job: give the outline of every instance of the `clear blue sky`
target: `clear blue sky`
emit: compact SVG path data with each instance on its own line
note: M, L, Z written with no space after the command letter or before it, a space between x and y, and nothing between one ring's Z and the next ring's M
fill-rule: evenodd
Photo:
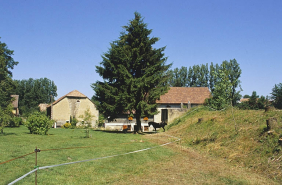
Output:
M161 39L154 47L158 48L166 46L165 54L168 58L167 63L173 63L172 69L183 66L188 67L196 64L219 63L225 60L236 59L242 70L241 83L243 90L242 95L251 94L254 90L259 95L268 96L275 84L282 83L282 63L281 59L282 49L282 0L276 0L154 0L40 0L0 0L0 9L1 15L0 32L1 42L5 42L10 50L14 50L14 59L20 63L13 69L13 78L19 80L31 78L37 79L46 77L54 81L58 88L58 98L76 89L91 98L94 93L90 85L98 80L102 80L95 71L95 67L102 61L101 56L104 52L107 52L111 42L118 39L123 26L128 24L129 20L133 19L135 10L144 17L149 29L153 29L152 35Z

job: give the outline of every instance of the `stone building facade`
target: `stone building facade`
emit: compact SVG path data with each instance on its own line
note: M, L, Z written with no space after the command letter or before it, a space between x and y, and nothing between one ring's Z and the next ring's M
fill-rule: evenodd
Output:
M95 105L88 97L76 90L73 91L60 98L54 102L50 105L47 106L47 115L49 115L51 119L55 120L57 126L61 126L70 120L71 116L73 118L75 117L80 123L84 119L80 117L84 115L85 111L89 110L92 115L94 115L94 117L91 122L92 122L92 127L96 127L98 123L99 115L99 111L97 110Z

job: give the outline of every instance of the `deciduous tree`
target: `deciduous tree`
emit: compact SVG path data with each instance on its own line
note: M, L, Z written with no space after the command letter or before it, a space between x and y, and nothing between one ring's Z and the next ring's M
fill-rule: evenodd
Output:
M16 90L16 94L18 94L20 98L19 101L19 106L21 114L24 114L29 113L37 109L38 109L38 105L41 103L51 103L51 97L54 98L57 96L57 87L54 82L47 78L34 79L30 78L27 80L15 80L17 86Z
M0 121L1 133L3 133L3 130L11 118L12 114L11 104L13 99L12 99L11 95L12 95L15 89L15 85L12 79L12 74L11 70L15 67L14 66L18 64L12 57L14 51L13 50L9 50L6 44L0 41L0 113Z
M273 100L273 104L275 108L282 109L282 83L278 83L280 84L275 84L274 88L272 90L271 97Z

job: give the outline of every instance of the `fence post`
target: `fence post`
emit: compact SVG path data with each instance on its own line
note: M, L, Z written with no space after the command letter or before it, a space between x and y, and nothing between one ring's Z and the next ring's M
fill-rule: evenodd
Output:
M40 149L37 149L37 145L35 151L34 149L35 153L35 168L34 166L35 170L37 168L38 170L37 161L37 152L40 152ZM35 185L37 185L37 169L35 172Z

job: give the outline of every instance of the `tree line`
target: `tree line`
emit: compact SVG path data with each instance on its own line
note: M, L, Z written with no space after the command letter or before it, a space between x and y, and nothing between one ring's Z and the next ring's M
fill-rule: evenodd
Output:
M240 78L242 71L238 62L234 59L228 61L224 61L220 64L206 64L177 68L170 70L172 63L167 63L167 58L164 53L165 47L157 48L152 47L160 38L150 36L152 29L148 29L143 17L136 11L135 16L123 29L118 40L112 42L108 51L102 55L102 61L99 66L96 66L96 71L103 79L103 81L97 81L91 85L95 93L92 99L96 104L100 112L111 119L123 112L130 112L135 111L137 126L137 131L141 131L141 117L154 115L158 112L156 101L162 95L166 93L170 87L209 87L212 96L206 100L206 104L216 109L221 109L230 105L235 106L241 96L240 93L242 91ZM12 74L11 70L18 64L12 57L13 51L8 49L6 44L0 41L0 120L1 128L8 122L11 117L11 110L12 94L16 94L20 95L19 103L20 111L27 114L35 110L40 103L51 103L50 97L57 97L57 88L54 82L46 78L22 80L12 80ZM271 97L273 101L273 105L278 108L282 108L282 85L281 83L274 86ZM252 98L248 103L252 104Z
M22 115L25 115L33 112L38 110L38 106L40 103L44 103L49 104L54 101L54 98L57 97L57 87L53 81L47 78L43 78L37 79L30 78L27 80L14 80L15 84L16 84L16 88L14 92L15 94L19 95L19 108Z

